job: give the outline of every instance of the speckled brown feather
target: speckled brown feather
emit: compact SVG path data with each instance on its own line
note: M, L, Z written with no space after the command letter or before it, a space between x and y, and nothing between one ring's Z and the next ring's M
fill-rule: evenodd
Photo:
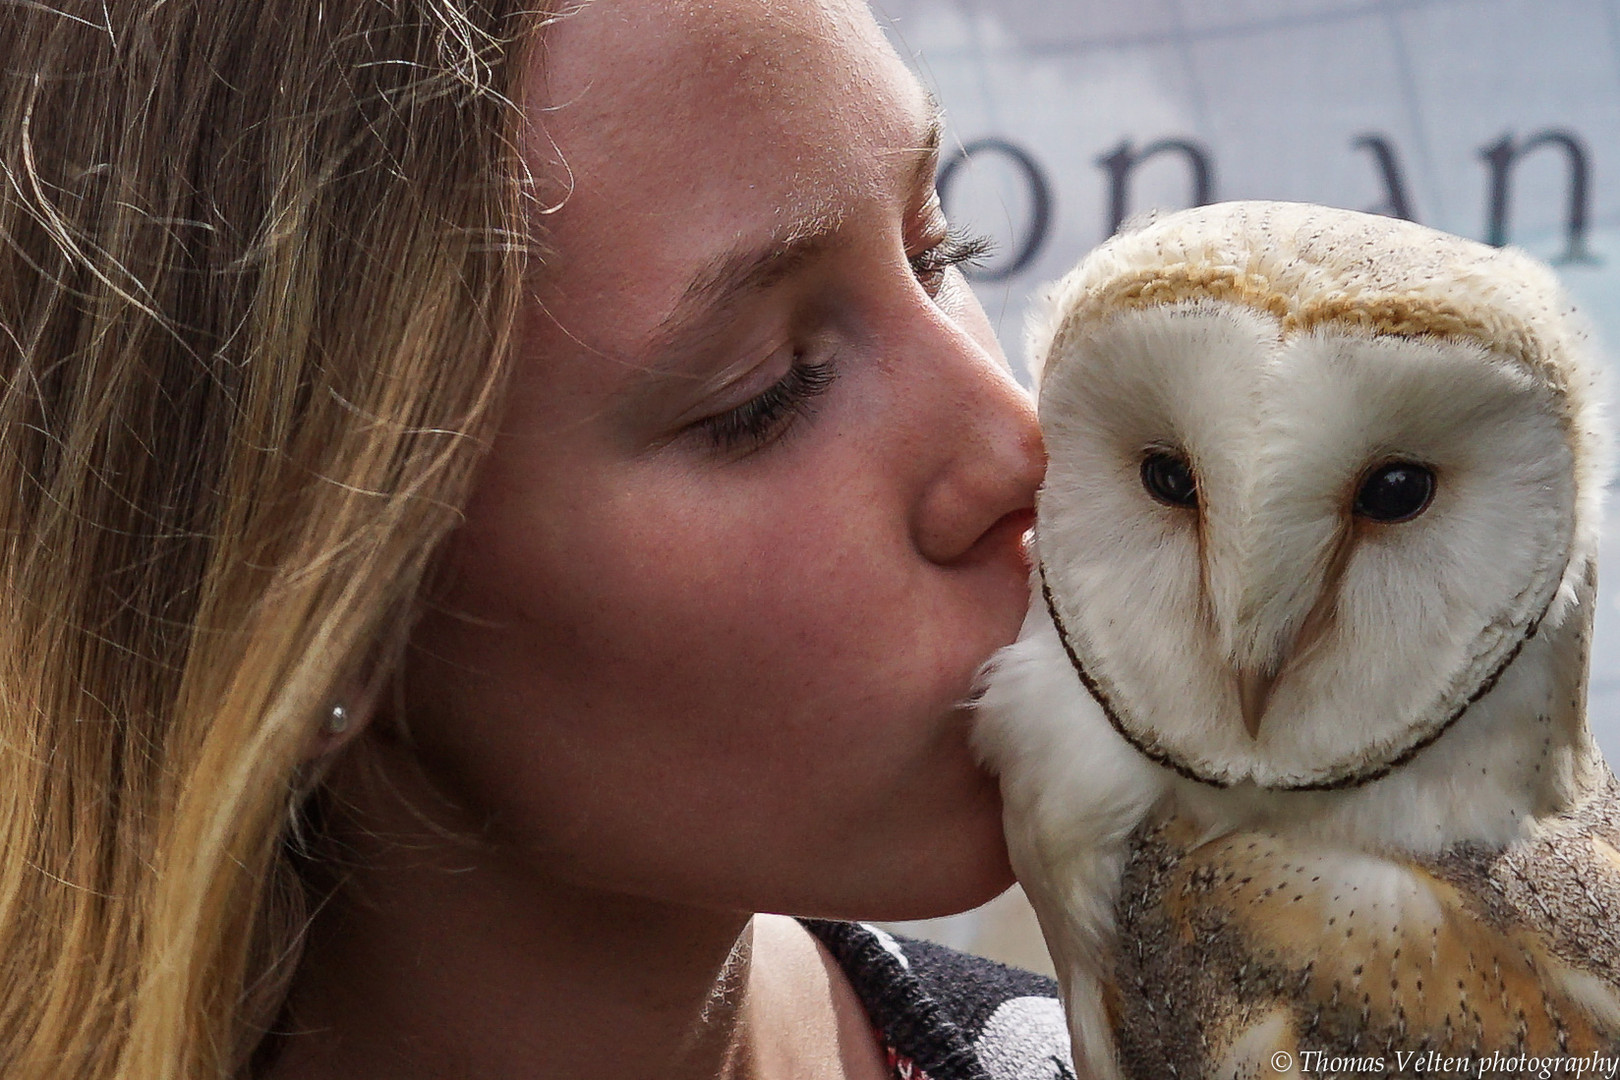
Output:
M1121 945L1112 980L1119 1054L1128 1078L1212 1077L1247 1030L1283 1011L1290 1022L1277 1025L1273 1049L1384 1056L1394 1076L1395 1052L1435 1050L1447 1054L1620 1052L1620 1029L1596 1015L1570 990L1563 974L1583 971L1614 1000L1620 1000L1620 791L1607 770L1589 797L1533 840L1495 853L1464 845L1427 860L1318 848L1271 834L1239 833L1196 844L1191 823L1177 818L1144 827L1134 837L1117 911ZM1368 888L1368 880L1400 888Z

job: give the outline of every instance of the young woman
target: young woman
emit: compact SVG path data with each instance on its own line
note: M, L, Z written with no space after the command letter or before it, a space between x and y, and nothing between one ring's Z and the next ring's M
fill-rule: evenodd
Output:
M0 1072L7 1076L365 1078L872 1078L931 1050L899 1046L854 983L861 948L893 944L763 912L835 919L922 918L968 908L1010 885L994 782L972 760L964 705L976 667L1014 634L1028 598L1021 544L1042 462L1033 416L955 266L977 248L948 229L932 186L940 133L934 107L856 0L599 0L550 14L500 0L10 0L1 6L0 347L5 590L0 595Z

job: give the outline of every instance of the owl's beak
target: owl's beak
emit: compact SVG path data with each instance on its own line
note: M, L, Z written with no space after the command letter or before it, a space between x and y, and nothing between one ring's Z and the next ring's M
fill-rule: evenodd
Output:
M1344 527L1333 540L1320 573L1320 583L1314 600L1287 644L1274 645L1267 655L1236 658L1236 677L1239 702L1245 728L1252 740L1256 740L1276 684L1285 668L1315 646L1331 625L1342 579L1354 544L1353 530Z
M1239 703L1245 728L1252 740L1257 740L1262 719L1269 703L1272 690L1278 673L1252 669L1240 669L1237 673Z

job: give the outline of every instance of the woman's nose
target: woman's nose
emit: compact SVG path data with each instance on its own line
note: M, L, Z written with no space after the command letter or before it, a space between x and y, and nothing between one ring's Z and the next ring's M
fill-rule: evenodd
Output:
M918 550L931 561L943 565L972 560L982 547L1014 543L1032 523L1034 496L1044 474L1045 458L1033 402L1004 366L973 345L973 357L964 358L953 385L942 387L940 407L958 415L938 418L938 466L916 505L913 534Z

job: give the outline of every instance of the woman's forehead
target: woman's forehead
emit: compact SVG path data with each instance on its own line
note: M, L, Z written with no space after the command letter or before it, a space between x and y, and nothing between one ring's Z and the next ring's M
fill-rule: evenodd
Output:
M617 353L602 337L623 338L658 325L678 303L695 272L744 250L845 218L852 208L905 196L935 115L931 101L887 43L865 7L834 0L722 0L704 5L675 0L597 0L549 29L542 58L543 93L530 88L524 102L533 123L526 145L534 169L552 180L543 199L558 209L541 222L553 255L544 276L576 298L612 293L620 306L612 328L580 324L585 312L567 298L549 297L547 309L575 324L569 330Z
M525 96L538 136L529 149L546 164L580 168L582 155L625 161L626 157L714 152L735 144L741 154L792 150L799 171L834 167L837 152L810 157L809 151L849 148L851 157L889 145L898 147L917 137L915 116L927 112L922 91L883 36L864 4L833 0L596 0L549 28ZM697 159L711 169L736 164L735 158Z

